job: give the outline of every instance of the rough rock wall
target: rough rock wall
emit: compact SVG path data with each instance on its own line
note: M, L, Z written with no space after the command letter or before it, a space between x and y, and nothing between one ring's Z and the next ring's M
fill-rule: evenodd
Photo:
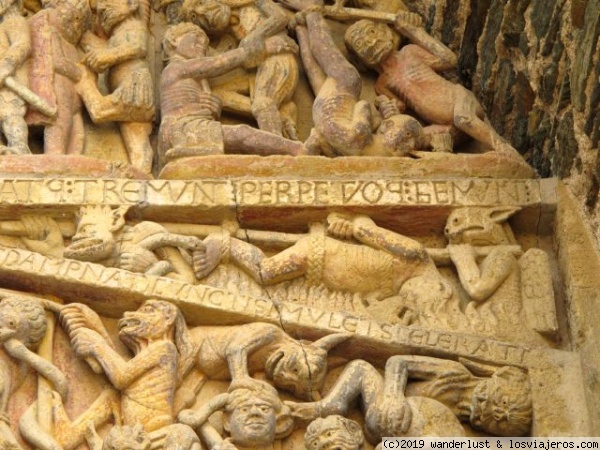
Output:
M600 128L600 0L406 0L407 5L427 18L428 27L459 55L459 75L463 84L474 90L487 110L491 123L522 153L542 177L555 176L565 181L578 199L587 215L596 238L600 244L600 161L599 152Z

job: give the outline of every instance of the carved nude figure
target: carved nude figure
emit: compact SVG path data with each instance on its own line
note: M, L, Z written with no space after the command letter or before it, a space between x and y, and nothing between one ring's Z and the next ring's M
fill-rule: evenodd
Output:
M85 140L81 101L75 85L81 79L81 71L78 65L79 58L77 46L83 34L89 27L91 16L91 11L87 0L52 0L44 2L44 8L30 19L32 34L32 53L30 71L31 88L50 103L57 106L57 116L51 120L46 116L31 110L26 117L29 124L44 124L44 153L52 155L61 154L83 154Z
M287 18L282 9L271 0L252 0L241 2L235 2L228 0L184 0L181 10L182 17L200 26L209 34L231 32L243 46L267 40L280 51L254 61L247 60L245 64L248 68L257 67L251 102L251 109L260 129L272 133L292 139L297 139L295 127L295 105L292 98L298 82L299 72L294 51L295 45L285 33Z
M154 91L148 61L148 50L147 46L148 34L146 25L140 16L140 0L97 0L97 12L101 20L102 27L109 36L107 41L89 32L82 38L82 47L86 50L85 63L97 74L107 71L107 86L111 95L103 96L98 89L95 75L84 69L78 88L87 109L93 121L99 123L110 121L119 121L120 131L132 165L147 173L151 172L153 151L149 141L154 115Z
M276 387L293 393L296 397L309 400L314 398L324 382L327 371L327 352L336 345L348 339L350 335L346 333L333 334L322 338L310 344L293 339L277 326L264 323L255 323L231 327L197 327L189 330L189 338L197 353L195 360L188 363L193 364L211 379L228 380L236 381L248 378L254 372L265 371L268 378L272 380Z
M199 450L197 436L189 427L175 423L175 413L173 409L173 400L178 378L178 356L186 352L185 343L180 342L178 329L185 325L183 316L177 307L161 300L147 300L137 311L125 313L119 324L119 338L136 355L130 359L125 359L115 351L110 343L105 340L106 333L99 318L91 309L81 304L69 304L61 309L60 319L73 345L75 352L79 357L96 359L115 389L120 391L120 403L116 403L116 391L107 389L81 416L71 423L59 401L55 397L55 426L54 437L46 436L35 444L43 450L73 450L86 439L98 445L93 427L107 422L113 415L126 426L141 425L144 432L152 434L152 440L163 442L163 450ZM103 447L110 449L110 441L127 439L132 431L118 427ZM36 436L44 436L43 430L35 430Z
M184 410L178 416L178 421L200 431L199 434L203 437L209 449L232 450L236 448L269 448L276 439L280 439L290 434L293 429L294 421L290 414L290 409L280 400L277 390L267 383L248 378L232 383L226 394L219 395L199 410ZM205 424L209 417L218 410L224 410L223 423L223 428L230 435L224 440L211 425Z
M0 0L0 125L7 145L0 145L0 154L30 154L28 143L28 128L24 118L26 111L25 100L6 86L8 79L21 84L27 83L27 79L24 64L31 51L31 44L29 28L27 21L21 14L21 2L17 0Z
M332 414L346 414L356 398L360 397L364 412L365 428L365 435L372 444L380 443L382 436L420 436L424 435L435 436L463 436L464 432L459 422L450 410L440 402L423 397L406 397L405 392L408 376L407 365L399 356L393 356L387 361L383 378L372 365L362 360L354 360L349 363L336 381L330 392L320 401L312 403L288 403L295 415L305 420L328 416Z
M370 105L366 100L360 100L362 82L359 73L346 59L336 46L328 26L320 12L315 8L323 5L321 0L302 1L285 0L281 3L297 8L312 6L299 18L305 18L306 26L296 26L296 32L300 45L304 67L316 96L313 106L313 119L315 126L306 144L311 153L333 156L384 155L396 156L405 155L410 151L425 147L428 143L422 127L417 120L409 116L397 114L386 117L379 127L376 133L372 133L372 121Z
M99 263L108 266L156 276L164 276L173 272L174 276L190 283L194 283L195 279L191 268L177 249L196 250L204 245L198 238L169 233L163 226L153 222L142 222L132 226L124 224L127 207L112 208L107 206L83 206L79 211L77 218L77 231L71 242L64 250L65 257L82 261Z
M469 315L469 311L476 311L478 316L489 326L495 324L504 329L506 333L512 333L511 327L523 325L523 319L520 286L520 273L517 257L508 246L517 244L513 234L506 220L520 208L501 207L470 207L455 209L449 217L445 229L445 234L449 242L447 249L458 273L461 284L472 301L467 307L466 314ZM478 258L475 252L476 246L494 246L489 254L482 259Z
M230 152L273 154L277 153L295 155L303 154L305 150L302 144L261 130L257 130L246 125L222 125L217 121L220 115L220 103L218 98L212 94L206 78L222 74L242 65L250 59L254 60L265 55L265 49L262 42L256 40L255 47L242 45L238 48L214 57L207 56L208 38L204 32L194 24L187 22L169 27L165 34L163 47L170 61L161 76L161 106L162 120L159 135L159 156L167 162L179 157L221 154L225 151Z
M312 421L306 429L304 437L306 449L315 450L326 450L330 449L347 450L364 450L365 445L364 440L364 436L360 425L356 422L339 415L330 415L324 418L318 418Z
M419 395L435 399L449 407L462 422L468 422L475 428L494 435L503 436L521 436L529 433L533 417L531 388L528 376L522 369L508 366L500 367L487 366L469 361L460 362L422 356L397 356L406 362L409 380L408 395Z
M301 238L291 247L269 258L258 248L251 244L221 233L205 238L205 248L194 253L194 268L198 278L202 279L213 270L223 257L243 269L260 285L269 285L304 276L309 284L322 284L333 291L344 291L362 294L369 306L381 303L381 308L390 309L383 299L392 299L405 289L415 289L424 302L428 301L437 302L437 289L453 292L451 285L441 277L432 259L423 245L412 239L377 226L369 217L363 215L345 216L334 213L329 215L327 232L319 223L307 236ZM444 308L445 304L437 304L440 310Z
M50 362L35 353L36 349L45 335L47 327L47 322L44 309L36 300L23 298L9 298L0 299L0 343L4 351L0 351L0 448L8 450L22 450L21 446L16 439L10 427L10 421L7 413L10 396L20 385L25 379L29 366L50 381L61 397L66 398L68 390L68 383L64 374Z
M521 158L517 151L498 135L490 125L484 121L484 111L473 93L461 86L453 83L440 76L439 72L455 68L458 61L453 52L440 42L425 32L416 19L414 14L402 11L397 17L395 28L400 34L411 42L396 52L395 36L387 25L367 20L361 20L348 27L345 37L346 46L365 64L373 68L380 74L376 84L376 92L398 100L400 112L409 108L427 123L444 127L454 135L459 130L492 149L506 155Z

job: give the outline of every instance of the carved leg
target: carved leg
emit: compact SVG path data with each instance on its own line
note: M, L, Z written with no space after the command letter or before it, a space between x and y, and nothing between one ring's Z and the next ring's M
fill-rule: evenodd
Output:
M2 129L6 139L9 152L13 154L32 154L28 146L28 128L22 116L16 115L10 115L5 118L2 124Z
M89 423L93 423L96 430L112 418L117 425L121 424L120 409L120 398L118 392L111 389L107 389L101 393L99 397L74 421L70 421L58 396L53 396L54 402L53 406L55 425L55 437L66 450L70 450L75 448L83 442L89 427Z
M226 153L246 153L264 155L278 154L295 156L307 154L307 151L303 143L297 141L293 141L265 131L255 129L246 125L222 125L225 149Z
M522 159L521 155L507 142L488 124L483 120L484 114L481 106L473 94L460 86L456 86L457 93L456 94L457 101L455 105L454 116L454 122L455 126L478 141L483 143L492 149L505 155Z
M151 173L153 156L153 150L150 144L149 137L152 130L152 123L127 122L121 122L120 129L123 140L128 153L131 165L139 169L145 173Z

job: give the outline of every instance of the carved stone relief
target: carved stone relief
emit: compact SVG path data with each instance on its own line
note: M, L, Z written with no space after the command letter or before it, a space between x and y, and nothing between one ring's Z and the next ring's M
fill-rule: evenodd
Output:
M401 1L233 0L45 0L40 3L0 0L0 104L3 140L0 191L0 450L170 450L295 448L361 450L375 448L384 436L467 436L588 435L594 429L585 406L580 356L570 349L564 312L573 287L562 285L563 256L552 248L555 199L552 181L539 179L523 158L489 123L476 96L447 74L457 66L456 54L426 30L420 9Z

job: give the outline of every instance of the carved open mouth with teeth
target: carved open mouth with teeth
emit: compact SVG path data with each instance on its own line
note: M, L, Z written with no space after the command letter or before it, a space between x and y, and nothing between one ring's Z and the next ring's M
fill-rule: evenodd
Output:
M65 248L64 257L82 260L97 260L103 258L106 248L106 242L100 238L86 238L72 241L69 246Z
M140 326L141 322L140 319L133 317L125 317L127 318L123 318L118 321L118 328L120 333L125 332L129 329L135 329Z

